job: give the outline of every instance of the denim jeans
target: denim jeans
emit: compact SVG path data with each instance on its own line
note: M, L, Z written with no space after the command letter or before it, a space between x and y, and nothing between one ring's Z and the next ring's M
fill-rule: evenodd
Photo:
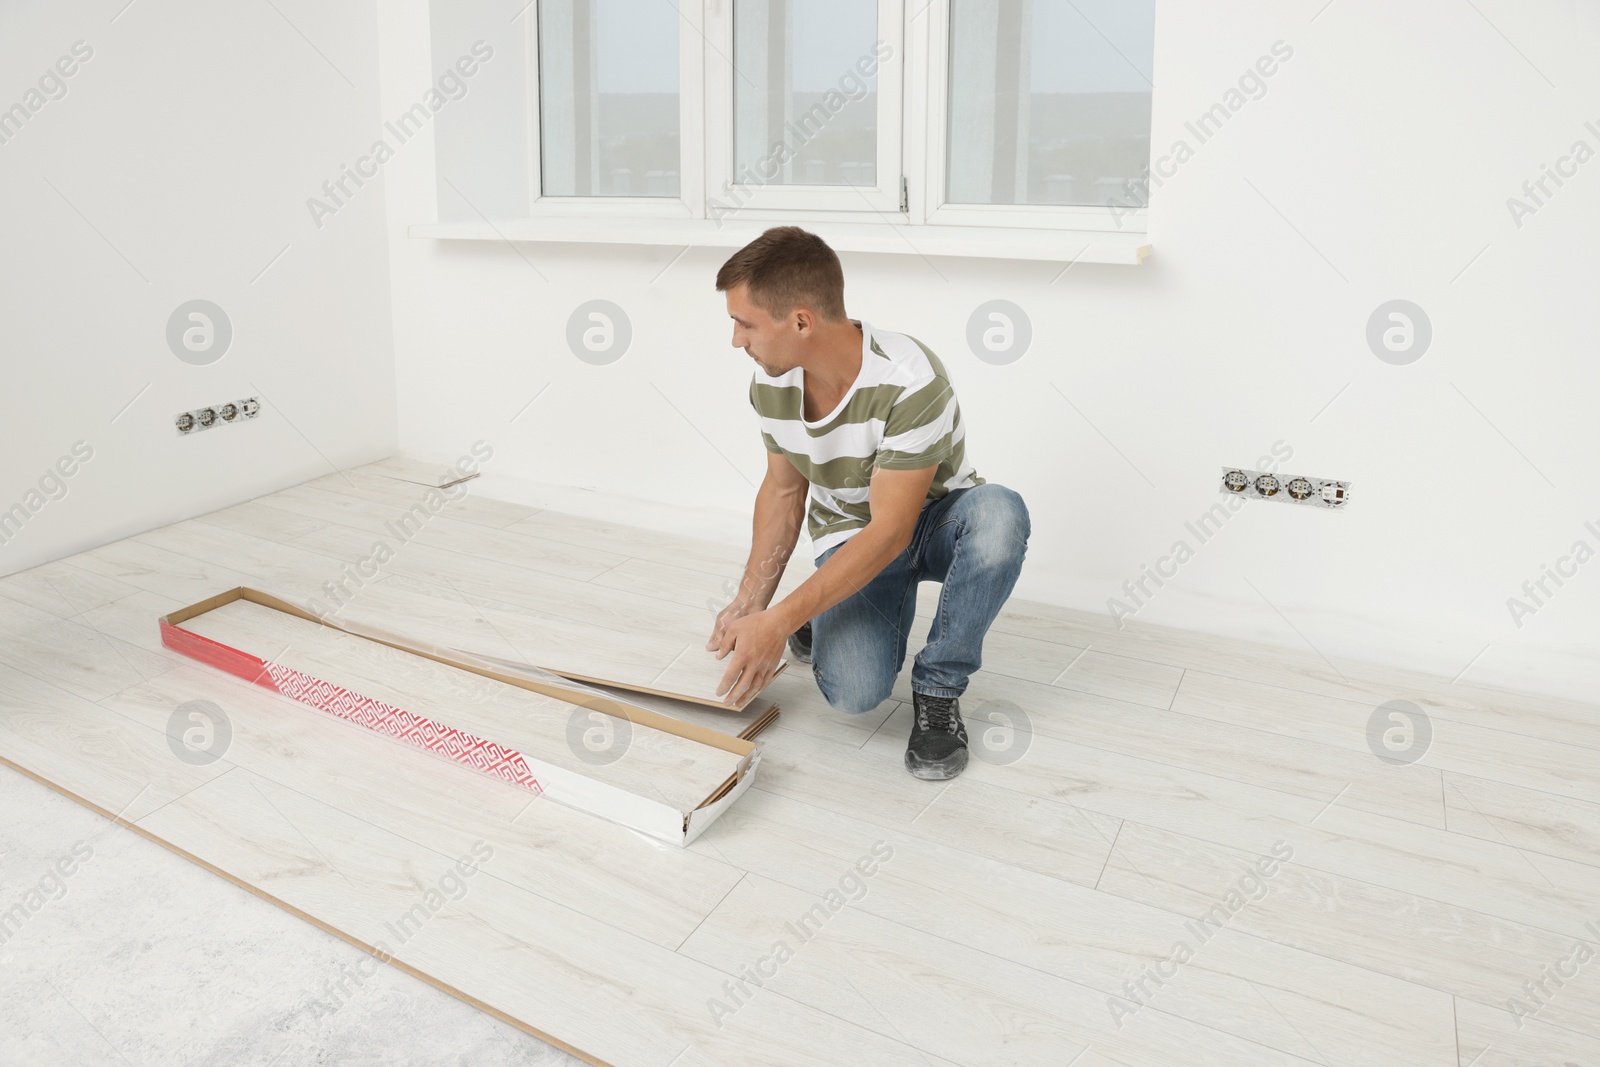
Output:
M869 712L889 697L903 663L914 618L917 587L921 581L943 582L938 607L925 647L916 655L911 680L913 693L956 698L966 690L970 675L980 668L983 639L1019 575L1032 525L1025 503L1015 491L997 484L985 483L951 492L923 506L910 545L860 590L812 619L812 668L818 687L831 706L850 713ZM831 547L815 559L819 568L843 543Z

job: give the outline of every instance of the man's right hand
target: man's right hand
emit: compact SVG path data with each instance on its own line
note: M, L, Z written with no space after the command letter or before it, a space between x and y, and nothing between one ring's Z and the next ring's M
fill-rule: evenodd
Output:
M733 622L759 610L759 606L736 599L718 613L711 636L706 649L720 654L723 650L723 645L727 627Z

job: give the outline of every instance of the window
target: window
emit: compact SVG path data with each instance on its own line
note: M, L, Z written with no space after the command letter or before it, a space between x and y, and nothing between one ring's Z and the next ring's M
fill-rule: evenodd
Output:
M853 0L809 0L803 7L792 0L738 0L734 4L734 173L772 184L822 186L862 186L876 183L877 129L876 12L873 5ZM839 98L831 107L830 94Z
M435 124L442 222L413 228L420 235L684 243L741 243L750 229L789 220L853 240L836 246L911 251L933 241L965 254L1004 255L1006 246L1034 243L1057 259L1071 233L1119 247L1101 261L1125 263L1145 228L1145 212L1127 207L1149 164L1155 0L539 0L513 22L491 73L478 75L487 102L442 113ZM458 52L482 20L483 0L437 0L432 9L436 58Z
M679 19L671 5L647 0L543 0L537 15L541 186L544 196L679 196L680 189Z
M948 149L944 154L948 200L952 204L1026 204L1096 206L1119 194L1128 181L1138 178L1150 157L1151 81L1154 6L1118 0L1076 0L1072 3L951 0L948 94Z

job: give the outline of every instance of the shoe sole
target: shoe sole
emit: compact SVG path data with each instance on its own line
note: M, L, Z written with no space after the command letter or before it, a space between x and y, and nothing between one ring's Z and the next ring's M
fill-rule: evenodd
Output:
M947 780L957 776L963 772L967 764L968 750L963 748L943 761L933 761L921 760L908 751L904 763L909 773L922 780Z

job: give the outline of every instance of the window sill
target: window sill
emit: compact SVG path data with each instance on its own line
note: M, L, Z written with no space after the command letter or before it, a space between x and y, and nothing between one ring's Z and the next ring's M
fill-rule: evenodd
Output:
M820 222L805 224L838 251L1085 263L1139 265L1151 250L1147 234L1078 230L1012 229L989 227ZM407 227L407 237L430 239L689 246L740 248L777 221L638 218L610 218L574 217L413 224Z

